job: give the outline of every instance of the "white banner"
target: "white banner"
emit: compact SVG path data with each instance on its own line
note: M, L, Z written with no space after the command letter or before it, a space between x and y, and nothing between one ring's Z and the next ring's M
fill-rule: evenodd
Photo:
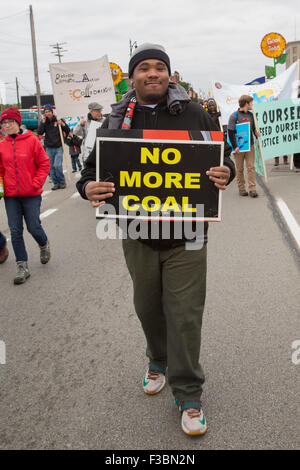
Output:
M222 123L227 126L230 115L239 108L238 102L240 96L245 94L253 97L253 101L259 103L271 101L277 99L283 99L298 98L298 83L299 65L298 61L290 66L287 70L275 78L265 83L258 85L235 85L217 81L213 81L212 85L214 97L220 108Z
M70 117L80 119L81 116L85 116L88 112L88 104L92 102L97 102L103 106L103 114L107 114L111 112L111 104L115 102L115 93L109 64L107 54L101 58L93 61L77 62L69 62L49 64L56 111L59 118L65 118Z

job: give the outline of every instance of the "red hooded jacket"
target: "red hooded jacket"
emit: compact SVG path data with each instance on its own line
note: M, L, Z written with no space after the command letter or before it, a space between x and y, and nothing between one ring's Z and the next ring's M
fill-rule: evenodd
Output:
M17 134L16 139L8 135L0 144L0 177L2 176L4 180L4 193L5 197L27 197L40 195L43 191L43 186L48 175L50 167L49 158L38 138L30 131L25 130L22 134Z

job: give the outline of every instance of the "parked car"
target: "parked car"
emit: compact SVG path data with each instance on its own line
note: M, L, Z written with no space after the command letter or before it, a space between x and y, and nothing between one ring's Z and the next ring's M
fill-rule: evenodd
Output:
M36 130L38 127L38 113L33 111L24 110L20 110L20 112L22 119L22 125L25 125L27 129L34 130Z

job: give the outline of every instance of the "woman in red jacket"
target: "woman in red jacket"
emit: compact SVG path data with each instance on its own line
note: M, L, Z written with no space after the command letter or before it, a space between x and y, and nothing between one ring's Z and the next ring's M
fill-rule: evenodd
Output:
M21 123L21 116L19 110L12 107L1 112L0 123L8 136L0 143L0 175L3 179L4 185L4 198L13 247L17 264L17 274L14 280L14 284L23 284L30 275L27 262L28 258L23 237L23 215L25 220L27 228L40 247L40 262L45 265L50 259L50 251L49 242L46 234L41 226L40 215L41 195L45 181L49 172L49 159L37 137L30 131L20 129Z

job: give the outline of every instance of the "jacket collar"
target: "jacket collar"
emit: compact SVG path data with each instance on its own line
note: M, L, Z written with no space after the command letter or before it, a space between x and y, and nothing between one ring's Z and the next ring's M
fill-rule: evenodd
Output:
M187 103L189 103L191 100L183 87L176 83L170 81L169 85L166 100L166 105L171 115L177 115L183 112ZM117 103L112 104L112 111L109 118L109 129L115 129L119 128L123 120L129 102L132 97L136 96L135 90L131 90L123 96L122 100Z

